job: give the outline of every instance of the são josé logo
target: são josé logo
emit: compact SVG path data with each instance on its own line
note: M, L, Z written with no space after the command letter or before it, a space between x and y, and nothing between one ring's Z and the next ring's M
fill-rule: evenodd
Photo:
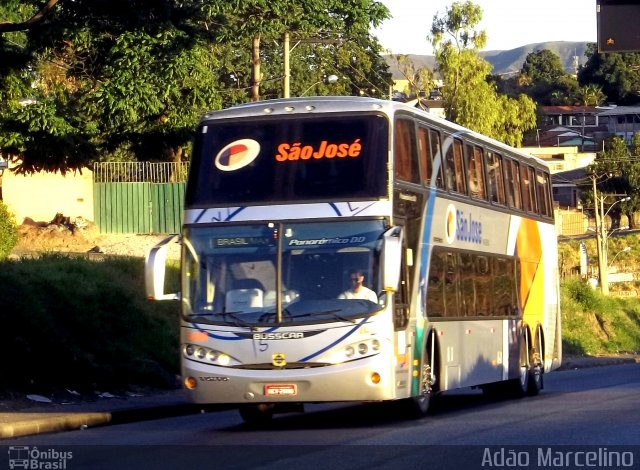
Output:
M478 244L482 244L482 224L480 220L475 220L472 213L466 214L461 210L456 210L453 204L449 204L446 211L446 237L447 243L452 244L455 239L464 242Z
M252 139L242 139L232 142L219 151L215 158L214 163L217 169L228 172L237 170L246 166L253 162L257 157L260 151L260 144L256 141Z
M456 212L455 208L453 204L449 204L446 211L446 239L448 244L452 244L454 241L456 233Z

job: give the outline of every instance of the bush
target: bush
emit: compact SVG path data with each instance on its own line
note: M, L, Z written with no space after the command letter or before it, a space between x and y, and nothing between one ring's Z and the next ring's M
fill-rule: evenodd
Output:
M0 260L7 258L18 242L18 231L14 215L11 213L6 205L0 201Z

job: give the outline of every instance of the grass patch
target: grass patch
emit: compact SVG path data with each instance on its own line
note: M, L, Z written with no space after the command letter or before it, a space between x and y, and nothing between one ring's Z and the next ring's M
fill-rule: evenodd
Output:
M636 299L629 299L603 296L581 280L571 280L561 283L561 303L564 352L568 354L579 354L596 355L626 353L637 353L640 349L640 301Z
M125 389L133 385L171 387L178 372L178 302L149 302L144 297L144 260L139 258L111 257L99 260L53 254L0 262L0 317L3 327L0 331L0 355L5 359L0 364L0 389L9 390L49 391L56 388L72 388L80 391ZM171 275L177 279L177 269L172 269Z

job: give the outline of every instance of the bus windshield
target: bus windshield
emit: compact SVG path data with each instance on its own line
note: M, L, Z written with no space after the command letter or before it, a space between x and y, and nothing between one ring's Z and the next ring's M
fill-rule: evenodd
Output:
M374 114L352 116L339 114L323 116L313 115L306 116L284 116L278 119L253 118L249 120L204 121L199 128L195 142L190 176L186 191L185 207L192 208L232 205L241 206L255 204L294 203L318 201L341 201L385 198L388 190L387 170L389 131L388 119L383 116Z
M376 302L379 291L378 268L384 225L381 220L311 223L270 223L247 225L185 228L184 238L183 312L188 321L241 326L269 325L277 323L277 275L281 281L281 321L289 325L336 321L350 321L374 314L382 308ZM344 298L354 271L360 272L364 278L363 286L373 291L367 298Z

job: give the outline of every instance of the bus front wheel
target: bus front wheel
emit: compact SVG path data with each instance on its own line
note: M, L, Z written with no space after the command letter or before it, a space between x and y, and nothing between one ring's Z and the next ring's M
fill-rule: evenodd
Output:
M437 375L436 371L437 357L437 350L435 338L435 334L431 331L427 342L424 360L420 371L419 388L419 394L406 400L410 417L417 419L421 418L427 415L430 409L434 397L436 393L436 387Z

